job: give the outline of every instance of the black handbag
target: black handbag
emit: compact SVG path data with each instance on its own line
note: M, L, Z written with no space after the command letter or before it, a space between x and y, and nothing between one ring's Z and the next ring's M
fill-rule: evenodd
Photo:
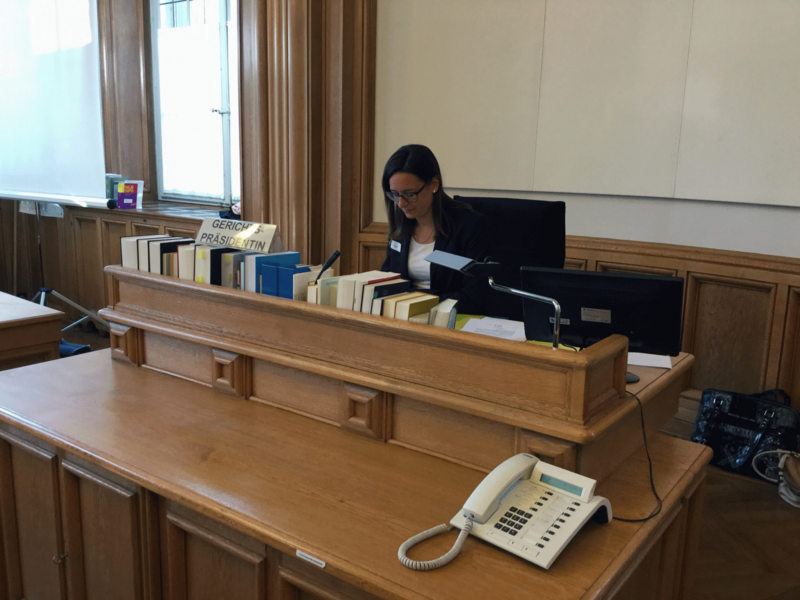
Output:
M800 413L790 406L792 399L783 391L777 389L750 395L711 389L706 389L703 393L691 437L692 441L711 447L714 453L711 464L728 471L752 477L760 477L752 468L752 459L759 453L775 450L797 451L800 437ZM780 471L778 464L779 457L765 458L762 468L768 477L777 479Z

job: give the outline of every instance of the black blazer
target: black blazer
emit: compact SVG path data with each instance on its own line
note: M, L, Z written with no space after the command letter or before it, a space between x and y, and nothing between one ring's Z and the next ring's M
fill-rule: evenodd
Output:
M489 233L485 218L479 213L473 210L451 207L442 211L442 216L448 236L438 234L435 241L434 249L477 260L482 260L486 257L489 246ZM461 273L435 264L431 264L431 293L438 295L441 300L453 298L458 300L457 311L463 314L483 314L485 299L489 284L482 278L465 276ZM409 279L408 262L410 238L404 236L399 242L401 246L400 251L394 250L391 243L387 245L386 258L380 270L399 273L403 279Z

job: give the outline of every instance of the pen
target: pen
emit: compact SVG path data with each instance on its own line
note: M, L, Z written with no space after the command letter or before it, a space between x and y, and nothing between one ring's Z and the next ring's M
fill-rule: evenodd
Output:
M333 263L337 260L340 255L340 252L337 248L325 262L316 278L314 283L316 284L321 276L327 269L331 267Z

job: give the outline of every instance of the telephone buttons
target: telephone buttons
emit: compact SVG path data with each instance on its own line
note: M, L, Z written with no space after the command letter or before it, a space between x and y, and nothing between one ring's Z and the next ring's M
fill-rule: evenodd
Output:
M496 523L494 526L495 529L502 529L502 527L501 523Z

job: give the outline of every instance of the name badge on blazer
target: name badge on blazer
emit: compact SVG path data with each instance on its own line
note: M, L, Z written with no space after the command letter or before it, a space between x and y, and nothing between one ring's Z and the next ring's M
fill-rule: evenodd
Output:
M397 252L401 252L401 246L400 242L396 240L392 240L390 244L391 249L397 251Z

